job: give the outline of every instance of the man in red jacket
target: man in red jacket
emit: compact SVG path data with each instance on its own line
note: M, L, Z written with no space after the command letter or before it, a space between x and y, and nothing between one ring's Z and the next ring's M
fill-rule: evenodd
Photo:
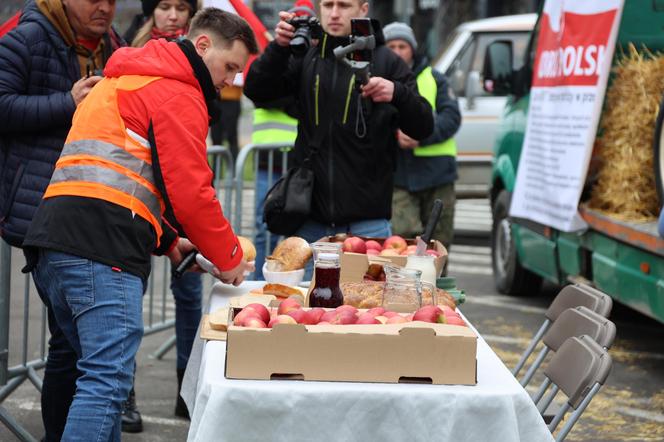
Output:
M219 89L231 84L236 74L245 66L249 55L258 52L252 29L241 17L209 7L196 14L191 23L188 39L171 42L155 39L141 48L123 48L109 60L102 79L78 108L64 148L23 246L35 251L34 280L46 290L58 323L79 356L78 367L81 372L62 440L120 440L120 406L128 394L137 350L142 336L142 296L150 269L150 254L167 254L175 266L195 245L218 269L216 276L226 283L241 284L244 272L254 268L242 260L243 253L211 186L212 174L207 163L205 142L212 106ZM192 242L178 238L178 230Z

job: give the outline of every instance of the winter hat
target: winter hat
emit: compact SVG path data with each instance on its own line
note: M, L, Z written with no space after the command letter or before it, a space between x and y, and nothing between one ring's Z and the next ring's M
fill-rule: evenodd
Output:
M316 16L313 4L310 0L297 0L292 7L288 12L294 13L298 16Z
M151 17L154 11L159 4L160 0L141 0L142 6L143 15L146 17ZM185 0L185 2L189 4L191 8L191 15L196 14L198 4L197 0Z
M383 34L386 42L393 40L403 40L410 44L410 45L414 51L417 50L417 43L412 28L406 24L401 22L394 22L387 25L383 28Z

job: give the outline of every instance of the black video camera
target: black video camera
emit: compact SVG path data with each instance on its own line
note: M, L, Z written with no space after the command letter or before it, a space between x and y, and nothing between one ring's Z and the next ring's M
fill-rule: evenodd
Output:
M311 46L311 39L321 39L323 34L323 30L318 19L316 17L308 16L296 16L287 22L295 28L294 35L290 42L290 49L294 56L303 56Z

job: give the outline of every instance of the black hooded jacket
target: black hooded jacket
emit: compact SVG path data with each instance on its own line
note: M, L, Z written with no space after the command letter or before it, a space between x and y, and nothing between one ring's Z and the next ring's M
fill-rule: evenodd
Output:
M294 165L300 165L310 153L315 139L321 139L320 145L310 157L310 164L315 176L311 218L315 221L330 225L336 225L371 219L390 218L395 154L397 149L396 130L400 129L414 139L424 139L433 132L433 112L427 101L418 94L416 80L408 66L385 45L382 31L376 33L377 46L373 53L371 75L394 81L394 93L391 103L374 103L368 99L361 99L350 68L335 59L332 49L349 43L348 38L324 35L317 47L310 48L306 55L289 64L290 49L271 42L264 53L252 64L245 81L245 94L255 102L266 102L290 95L295 98L300 116L294 154ZM362 110L358 114L358 102Z

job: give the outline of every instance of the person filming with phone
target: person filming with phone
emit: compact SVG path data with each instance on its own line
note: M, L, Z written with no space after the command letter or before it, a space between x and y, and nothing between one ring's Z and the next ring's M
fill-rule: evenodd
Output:
M274 39L251 67L245 80L245 94L255 102L267 102L290 96L295 97L300 117L294 151L294 165L310 167L314 177L310 212L294 234L312 242L326 235L341 233L375 237L390 236L394 159L398 147L396 134L400 130L414 139L424 139L433 132L433 112L427 101L419 95L415 78L406 64L386 46L378 22L374 20L353 21L367 17L370 3L366 0L321 0L320 5L320 25L315 18L294 20L295 14L280 11ZM353 42L353 32L367 32L373 32L375 47L371 51L359 50L347 55L351 60L370 56L368 77L352 67L348 60L339 60L334 53L335 48L345 47ZM351 22L363 24L353 29Z

